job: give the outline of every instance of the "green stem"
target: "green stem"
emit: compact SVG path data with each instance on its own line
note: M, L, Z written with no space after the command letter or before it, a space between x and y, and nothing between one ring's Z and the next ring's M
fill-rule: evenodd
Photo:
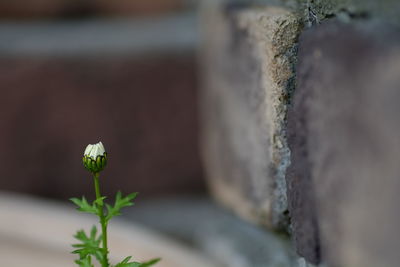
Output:
M102 267L109 267L108 255L107 236L107 226L106 219L104 213L104 205L102 200L100 200L97 205L98 205L98 215L100 219L100 222L102 230L102 234L103 254L103 260L101 263ZM101 199L102 195L101 197L99 182L99 173L95 173L93 174L94 178L94 182L96 195L96 199Z

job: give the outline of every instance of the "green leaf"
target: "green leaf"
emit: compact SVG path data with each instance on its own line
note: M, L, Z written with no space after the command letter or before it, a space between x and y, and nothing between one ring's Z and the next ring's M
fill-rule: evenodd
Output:
M91 262L91 257L89 256L85 257L87 258L76 260L75 263L76 263L81 267L94 267L94 266Z
M127 257L122 261L113 267L146 267L151 266L155 264L160 261L160 258L154 259L151 260L143 263L137 262L130 262L131 256Z
M138 266L140 267L146 267L151 266L157 263L162 259L160 258L155 258L157 259L153 259L143 263L140 263L142 264Z
M82 243L74 244L71 247L78 248L71 253L78 254L79 254L80 258L80 259L84 259L91 255L94 256L100 261L103 259L102 248L100 248L100 245L102 237L101 235L97 236L97 230L95 226L93 226L90 233L90 236L87 236L85 232L82 230L78 231L74 237Z
M107 222L113 217L121 214L120 210L124 207L132 206L134 204L132 200L137 196L137 193L132 193L126 196L127 197L122 197L121 191L116 194L115 202L114 206L113 206L106 204L107 210L106 222Z
M104 202L104 198L105 199L107 198L104 196L102 197L100 197L96 199L93 203L98 205L103 206Z
M141 265L141 263L137 262L129 262L131 258L131 256L127 257L122 261L113 267L140 267Z
M95 214L99 213L98 212L98 210L95 204L89 204L84 196L82 199L74 198L69 199L75 204L78 206L78 210L84 212Z

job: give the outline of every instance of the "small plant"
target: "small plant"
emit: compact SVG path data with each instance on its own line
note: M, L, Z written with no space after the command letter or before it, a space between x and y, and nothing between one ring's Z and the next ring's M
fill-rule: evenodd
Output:
M106 197L101 195L99 180L99 174L105 167L107 163L107 154L102 143L100 142L93 145L89 144L84 151L83 162L86 169L93 175L96 198L92 203L88 202L84 196L80 199L76 198L69 199L77 205L79 211L90 213L99 217L99 222L101 226L101 234L94 225L88 235L84 230L79 230L74 237L80 242L72 245L75 249L72 253L80 255L78 259L74 262L81 267L94 267L94 263L91 262L95 259L100 263L102 267L147 267L155 264L161 259L154 259L143 263L131 261L131 256L127 257L115 265L111 265L108 258L109 253L107 239L107 227L109 222L113 217L121 214L121 209L133 205L133 201L137 194L136 192L123 197L120 191L116 195L114 205L105 204Z

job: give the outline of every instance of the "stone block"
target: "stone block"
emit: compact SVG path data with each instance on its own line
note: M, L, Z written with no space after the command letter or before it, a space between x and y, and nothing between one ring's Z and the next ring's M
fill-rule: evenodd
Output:
M204 41L201 53L204 86L201 92L202 126L202 148L209 184L214 197L247 219L260 224L279 228L287 226L287 210L285 172L289 162L289 152L286 142L286 114L288 100L293 88L294 65L294 52L300 26L297 17L287 10L278 7L244 8L239 5L221 8L209 8L205 7L202 20Z
M299 60L297 75L297 86L294 98L293 110L289 112L290 145L292 165L288 177L288 195L292 217L293 229L298 251L310 261L318 261L318 238L320 242L322 260L330 266L398 266L399 260L400 240L397 235L400 216L398 205L400 198L400 165L398 161L400 154L400 110L398 102L400 98L400 32L386 25L364 23L360 24L344 24L334 21L325 23L303 34L299 43Z
M286 176L288 205L291 222L291 231L293 240L298 254L306 258L308 262L315 263L320 263L320 257L319 236L315 206L315 198L311 172L311 164L308 151L309 133L308 129L307 106L308 102L306 101L309 97L309 92L301 88L295 90L294 97L294 102L288 112L288 143L290 150L290 165L287 170ZM299 71L300 76L304 71L304 68L301 64Z
M372 18L391 23L400 26L400 2L396 0L328 0L320 1L298 0L290 0L286 2L293 4L291 6L297 6L296 8L301 14L307 24L311 25L318 24L323 20L327 18L337 17L344 21L348 21L354 18ZM260 0L261 2L266 0Z

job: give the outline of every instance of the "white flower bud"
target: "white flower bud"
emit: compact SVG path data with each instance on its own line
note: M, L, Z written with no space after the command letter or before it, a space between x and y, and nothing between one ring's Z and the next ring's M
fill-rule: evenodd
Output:
M84 152L83 161L83 163L86 169L93 173L95 173L99 172L104 169L107 163L107 154L103 145L100 141L99 143L95 144L89 144L86 148Z

